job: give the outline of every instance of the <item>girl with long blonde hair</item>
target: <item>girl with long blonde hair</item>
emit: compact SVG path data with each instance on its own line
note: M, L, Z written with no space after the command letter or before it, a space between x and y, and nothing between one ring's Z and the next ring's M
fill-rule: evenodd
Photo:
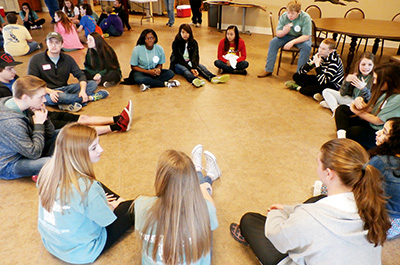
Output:
M156 197L141 196L136 199L134 207L135 217L135 229L140 232L142 243L142 264L166 264L170 265L183 264L211 264L212 231L218 227L216 211L211 195L211 182L220 177L221 173L218 167L215 156L207 151L203 152L207 162L206 172L207 176L203 177L201 170L201 160L203 148L200 144L193 149L192 156L193 162L188 156L181 152L173 150L168 150L161 154L157 166L155 184Z
M84 48L79 38L79 36L75 26L74 25L70 20L65 13L59 10L55 12L54 19L55 20L54 31L59 33L63 38L63 50L66 51L71 51Z
M44 245L49 252L63 261L71 263L91 263L122 236L133 224L134 219L129 211L132 201L126 201L110 190L96 179L92 163L98 162L103 151L96 130L90 127L76 123L72 123L65 126L60 132L57 138L54 155L44 166L39 174L37 184L39 191L39 208L38 227Z
M303 204L292 206L274 204L269 207L267 217L257 213L246 213L242 218L239 224L231 224L231 232L235 239L241 243L250 246L262 264L377 264L381 264L381 256L382 246L387 237L387 232L391 226L385 206L386 202L383 192L379 170L368 164L369 156L363 147L351 139L334 139L327 142L321 147L317 160L317 173L320 179L328 189L328 196L323 195L309 199Z

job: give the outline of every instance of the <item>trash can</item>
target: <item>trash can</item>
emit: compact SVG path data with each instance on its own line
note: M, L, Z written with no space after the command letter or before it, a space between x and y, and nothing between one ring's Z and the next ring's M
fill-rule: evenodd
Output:
M217 27L218 19L218 6L216 5L209 5L208 12L208 26L211 27Z

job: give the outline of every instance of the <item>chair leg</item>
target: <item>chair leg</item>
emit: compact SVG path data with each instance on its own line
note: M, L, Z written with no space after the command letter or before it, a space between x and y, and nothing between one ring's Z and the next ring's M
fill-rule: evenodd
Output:
M346 35L344 35L342 48L340 56L341 55L342 56L344 49L346 39Z
M368 43L368 38L366 38L365 43L364 51L365 53Z
M382 39L381 42L381 58L383 54L384 44L384 39Z
M281 63L282 53L282 48L280 48L280 52L278 62L277 75L279 75L279 71Z
M292 59L291 64L292 66L298 54L298 52L293 52L292 55Z

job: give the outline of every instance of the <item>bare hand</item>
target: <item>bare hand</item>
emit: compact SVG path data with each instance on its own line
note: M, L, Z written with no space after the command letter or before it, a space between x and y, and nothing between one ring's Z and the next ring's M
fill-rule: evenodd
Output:
M229 59L226 63L228 65L226 66L231 66Z
M284 51L285 50L289 50L293 47L293 43L291 42L289 42L287 43L283 46Z
M195 77L198 77L199 75L198 71L196 69L192 69L191 72Z
M354 103L353 101L355 107L359 110L363 109L368 105L363 101L365 100L361 97L357 97L354 101Z
M102 77L98 72L93 78L94 82L95 80L97 84L99 84L101 80L101 76Z
M268 208L268 212L272 210L282 210L284 209L284 205L280 204L273 204Z
M358 77L354 74L351 74L347 75L347 76L345 80L347 82L351 82L355 79L353 78L357 78Z
M360 90L365 88L367 84L364 79L364 78L361 77L361 80L357 78L353 79L351 82L352 85L357 88L360 89Z
M44 104L38 109L33 109L31 110L35 113L34 114L32 117L34 124L42 124L47 120L47 116L48 112L44 105Z
M51 90L51 92L49 93L51 100L55 103L57 103L59 98L59 95L57 94L61 93L65 93L59 90Z
M321 58L319 54L320 53L318 53L314 55L313 60L313 62L317 68L318 67L320 66Z
M113 194L111 195L106 193L106 196L108 201L109 207L113 210L122 202L126 200L121 197L120 196L117 200Z
M289 32L291 28L292 26L293 28L293 23L289 23L287 24L283 27L283 29L284 31Z
M82 91L82 89L79 94L79 97L83 98L82 99L82 103L87 102L89 99L88 94L87 96L86 91Z

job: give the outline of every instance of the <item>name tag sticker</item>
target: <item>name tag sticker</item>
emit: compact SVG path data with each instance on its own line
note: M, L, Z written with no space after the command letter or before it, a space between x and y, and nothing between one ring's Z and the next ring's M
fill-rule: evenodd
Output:
M44 64L46 65L42 65L42 67L44 71L49 70L51 69L51 65L49 64Z

